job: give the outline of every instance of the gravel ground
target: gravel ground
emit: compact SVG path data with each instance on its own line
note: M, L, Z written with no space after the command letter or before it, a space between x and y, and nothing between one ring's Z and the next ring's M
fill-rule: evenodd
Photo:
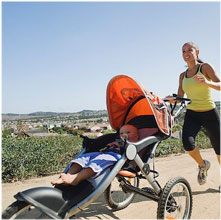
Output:
M157 179L162 188L169 179L177 176L181 176L188 180L192 189L193 201L192 219L221 219L220 202L220 197L221 193L219 193L218 188L221 183L220 178L220 169L213 149L208 149L206 150L201 150L202 156L211 162L211 167L208 173L209 174L207 183L203 186L198 185L196 177L197 175L197 167L195 163L187 154L173 155L166 157L155 159L156 169L160 174ZM150 200L142 196L137 195L132 203L126 208L119 211L112 211L107 205L102 194L101 196L86 209L75 216L76 219L156 219L157 203ZM7 183L2 184L2 211L15 200L13 195L20 191L22 191L29 188L43 186L50 186L50 181L58 176L59 175L37 178L24 181L23 182ZM148 186L147 181L141 180L141 186Z

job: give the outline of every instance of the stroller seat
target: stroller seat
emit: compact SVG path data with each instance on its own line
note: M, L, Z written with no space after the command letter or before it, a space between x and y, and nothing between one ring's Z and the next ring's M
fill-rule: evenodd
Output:
M127 166L126 167L122 167L124 168L120 170L118 174L125 177L136 177L137 173L136 172L136 167L135 167L128 165L131 163L129 163L125 165ZM153 135L158 133L158 128L140 128L142 129L138 129L139 135L139 141L145 138ZM148 146L143 149L139 152L138 151L139 155L143 161L145 161L149 155L148 156L148 151L151 151L152 149L152 145L149 145L150 148L148 150Z

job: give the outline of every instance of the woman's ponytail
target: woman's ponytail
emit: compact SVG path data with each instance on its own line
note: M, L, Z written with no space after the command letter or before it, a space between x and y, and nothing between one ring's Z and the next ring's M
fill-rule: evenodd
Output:
M197 62L200 63L204 63L201 59L197 57Z

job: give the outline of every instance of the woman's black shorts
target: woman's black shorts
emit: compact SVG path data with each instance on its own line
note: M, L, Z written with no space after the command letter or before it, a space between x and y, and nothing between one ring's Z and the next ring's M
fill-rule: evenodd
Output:
M197 135L201 127L203 126L206 130L210 139L212 145L217 155L220 155L220 118L218 113L216 109L214 109L206 112L196 112L191 110L187 110L185 115L183 129L182 134L182 138L184 149L187 151L191 151L196 148L195 147L195 138Z

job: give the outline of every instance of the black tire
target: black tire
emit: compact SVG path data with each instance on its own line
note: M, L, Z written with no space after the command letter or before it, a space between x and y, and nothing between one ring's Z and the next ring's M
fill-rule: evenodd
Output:
M182 177L177 177L169 180L166 184L160 196L160 199L158 203L157 215L157 219L190 219L192 210L192 194L190 186L186 179Z
M104 194L106 200L108 205L114 210L120 210L125 208L131 203L135 196L135 193L133 192L126 192L126 191L123 187L119 181L117 177L115 177L115 178L105 191ZM139 186L139 179L138 177L130 178L124 177L128 182L129 183L134 186L137 187Z
M2 214L2 219L49 219L49 217L44 214L39 210L27 203L22 201L17 201L13 203L5 210L4 210Z

